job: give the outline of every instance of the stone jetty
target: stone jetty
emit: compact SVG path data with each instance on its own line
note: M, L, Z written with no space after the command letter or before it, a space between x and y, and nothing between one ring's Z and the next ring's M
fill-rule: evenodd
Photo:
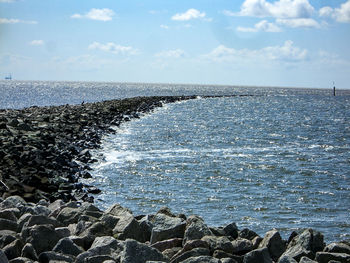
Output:
M103 134L115 132L111 127L151 111L165 103L195 98L196 97L143 97L77 105L52 106L48 107L33 107L17 110L0 110L0 263L140 263L168 262L173 263L274 263L323 263L350 262L350 242L344 241L325 244L323 235L316 230L308 229L293 233L284 241L277 229L272 229L262 236L249 229L239 229L234 222L223 226L216 227L208 226L200 216L175 214L166 206L153 214L145 215L134 215L133 212L119 204L114 204L104 212L94 205L91 193L98 193L99 189L89 185L82 184L78 179L90 177L89 166L94 161L89 150L99 147Z
M115 132L111 126L118 126L121 122L136 118L141 114L149 112L163 103L167 103L196 98L189 96L171 96L169 97L141 97L119 100L115 100L93 103L83 103L79 105L72 105L41 107L33 107L16 110L0 109L0 196L5 197L15 195L19 195L27 201L36 202L42 199L50 201L61 199L65 201L74 200L80 200L92 202L93 198L89 193L99 193L98 188L80 183L78 178L90 178L89 165L96 160L92 159L90 149L98 148L103 134Z

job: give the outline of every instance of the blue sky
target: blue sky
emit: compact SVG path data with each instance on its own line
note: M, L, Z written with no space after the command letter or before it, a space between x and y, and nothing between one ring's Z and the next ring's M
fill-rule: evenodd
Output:
M2 78L11 72L15 79L28 80L114 81L121 82L193 83L212 84L312 87L329 88L334 80L338 88L350 88L350 0L277 0L193 0L189 1L151 0L143 1L131 0L127 1L85 0L0 0L0 73Z

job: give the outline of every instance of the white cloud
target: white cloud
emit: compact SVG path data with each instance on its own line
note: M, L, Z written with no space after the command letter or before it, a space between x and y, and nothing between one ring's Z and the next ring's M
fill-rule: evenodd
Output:
M14 19L0 18L0 24L16 24L20 23L27 24L36 24L39 22L35 21L28 21L26 20Z
M263 20L254 25L254 27L237 27L237 31L244 32L261 32L259 31L268 32L280 32L283 30L273 23L271 23L266 20Z
M35 46L39 46L44 45L44 41L42 40L33 40L28 44Z
M314 28L319 28L320 26L318 22L313 19L309 18L297 18L293 19L277 19L276 22L281 25L293 28L303 27Z
M164 58L177 58L184 57L185 53L182 49L176 49L174 50L168 50L160 52L154 55L157 57Z
M189 9L184 13L178 13L171 17L173 18L170 19L178 21L187 21L193 19L203 18L207 15L206 14L205 12L200 12L199 10L195 9Z
M342 4L341 5L339 8L332 8L328 6L324 7L319 10L319 15L323 17L330 17L334 19L338 22L346 23L350 23L350 0L348 0L348 1Z
M306 49L302 49L298 47L293 46L293 41L289 40L284 42L284 46L271 46L256 50L244 49L237 49L225 47L224 45L220 45L211 52L203 57L217 62L229 62L229 63L241 61L252 61L254 62L261 61L265 62L266 60L275 61L294 62L303 61L307 59L307 55L308 53Z
M95 49L107 52L110 52L114 54L115 54L136 55L138 52L138 50L132 47L128 46L124 46L118 45L112 42L107 42L109 43L104 44L97 42L92 42L94 43L90 44L88 48L93 50Z
M113 10L106 8L100 9L92 8L90 11L85 14L73 14L71 17L71 18L76 19L80 19L84 18L93 20L106 21L110 21L115 14Z
M163 24L159 26L164 29L169 29L169 26L165 25L164 26Z
M271 3L265 0L245 0L241 7L241 11L237 15L246 16L264 17L287 18L309 18L314 11L314 7L310 4L308 0L279 0ZM233 13L229 11L224 12L228 15L233 15Z

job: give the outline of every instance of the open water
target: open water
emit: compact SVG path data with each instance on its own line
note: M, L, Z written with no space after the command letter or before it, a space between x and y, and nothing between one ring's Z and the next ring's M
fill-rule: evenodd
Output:
M40 82L0 82L0 108L18 108L35 105L52 105L138 96L159 95L220 95L247 94L255 96L198 99L165 105L152 113L123 124L117 128L117 134L106 136L101 149L93 152L100 161L94 165L93 178L89 181L104 191L95 197L97 204L106 208L117 201L137 214L153 213L163 206L169 206L174 213L197 214L203 217L209 225L219 226L235 221L240 229L247 227L262 235L272 228L278 228L286 239L291 231L310 226L324 233L327 241L350 239L350 90L339 91L338 96L333 98L331 90L271 88L151 84Z

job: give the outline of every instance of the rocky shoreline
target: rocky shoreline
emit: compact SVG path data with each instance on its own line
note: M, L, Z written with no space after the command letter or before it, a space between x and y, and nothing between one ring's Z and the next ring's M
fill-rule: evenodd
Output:
M27 201L34 202L44 199L52 202L58 199L66 201L79 200L93 202L93 198L89 193L99 193L98 188L80 183L78 178L90 178L89 165L96 160L91 158L90 150L99 147L101 139L103 134L115 132L110 126L118 126L121 122L130 120L132 118L138 118L140 114L149 112L165 103L169 103L183 100L194 99L194 96L172 96L168 97L141 97L119 100L115 100L77 105L70 105L43 107L33 107L17 110L0 110L0 195L4 198L14 195L19 195Z
M350 243L345 241L325 245L322 233L307 228L299 233L292 232L287 240L283 240L278 231L274 229L268 232L262 237L250 229L238 229L234 222L221 227L210 227L198 216L177 215L172 213L169 208L164 207L154 214L148 215L135 215L128 209L116 203L106 210L102 211L92 204L87 202L72 201L64 203L61 199L51 203L45 200L34 203L27 202L19 196L11 196L4 200L0 198L0 263L30 263L34 262L45 263L116 263L154 263L159 262L181 263L270 263L274 262L283 263L311 263L316 262L323 263L350 262Z
M89 165L94 161L89 150L99 147L102 135L114 131L111 127L151 111L162 104L196 98L192 96L175 96L173 97L142 97L85 104L44 107L32 107L19 110L0 110L0 263L60 262L93 263L183 262L188 263L206 262L211 263L265 263L350 262L350 242L344 241L329 244L325 244L321 233L311 229L291 233L287 240L283 240L278 231L274 229L261 236L249 229L238 229L235 223L220 227L209 227L200 216L190 215L175 215L166 207L151 215L135 215L128 209L116 203L103 212L93 204L91 193L98 193L100 189L80 183L79 178L90 178Z

